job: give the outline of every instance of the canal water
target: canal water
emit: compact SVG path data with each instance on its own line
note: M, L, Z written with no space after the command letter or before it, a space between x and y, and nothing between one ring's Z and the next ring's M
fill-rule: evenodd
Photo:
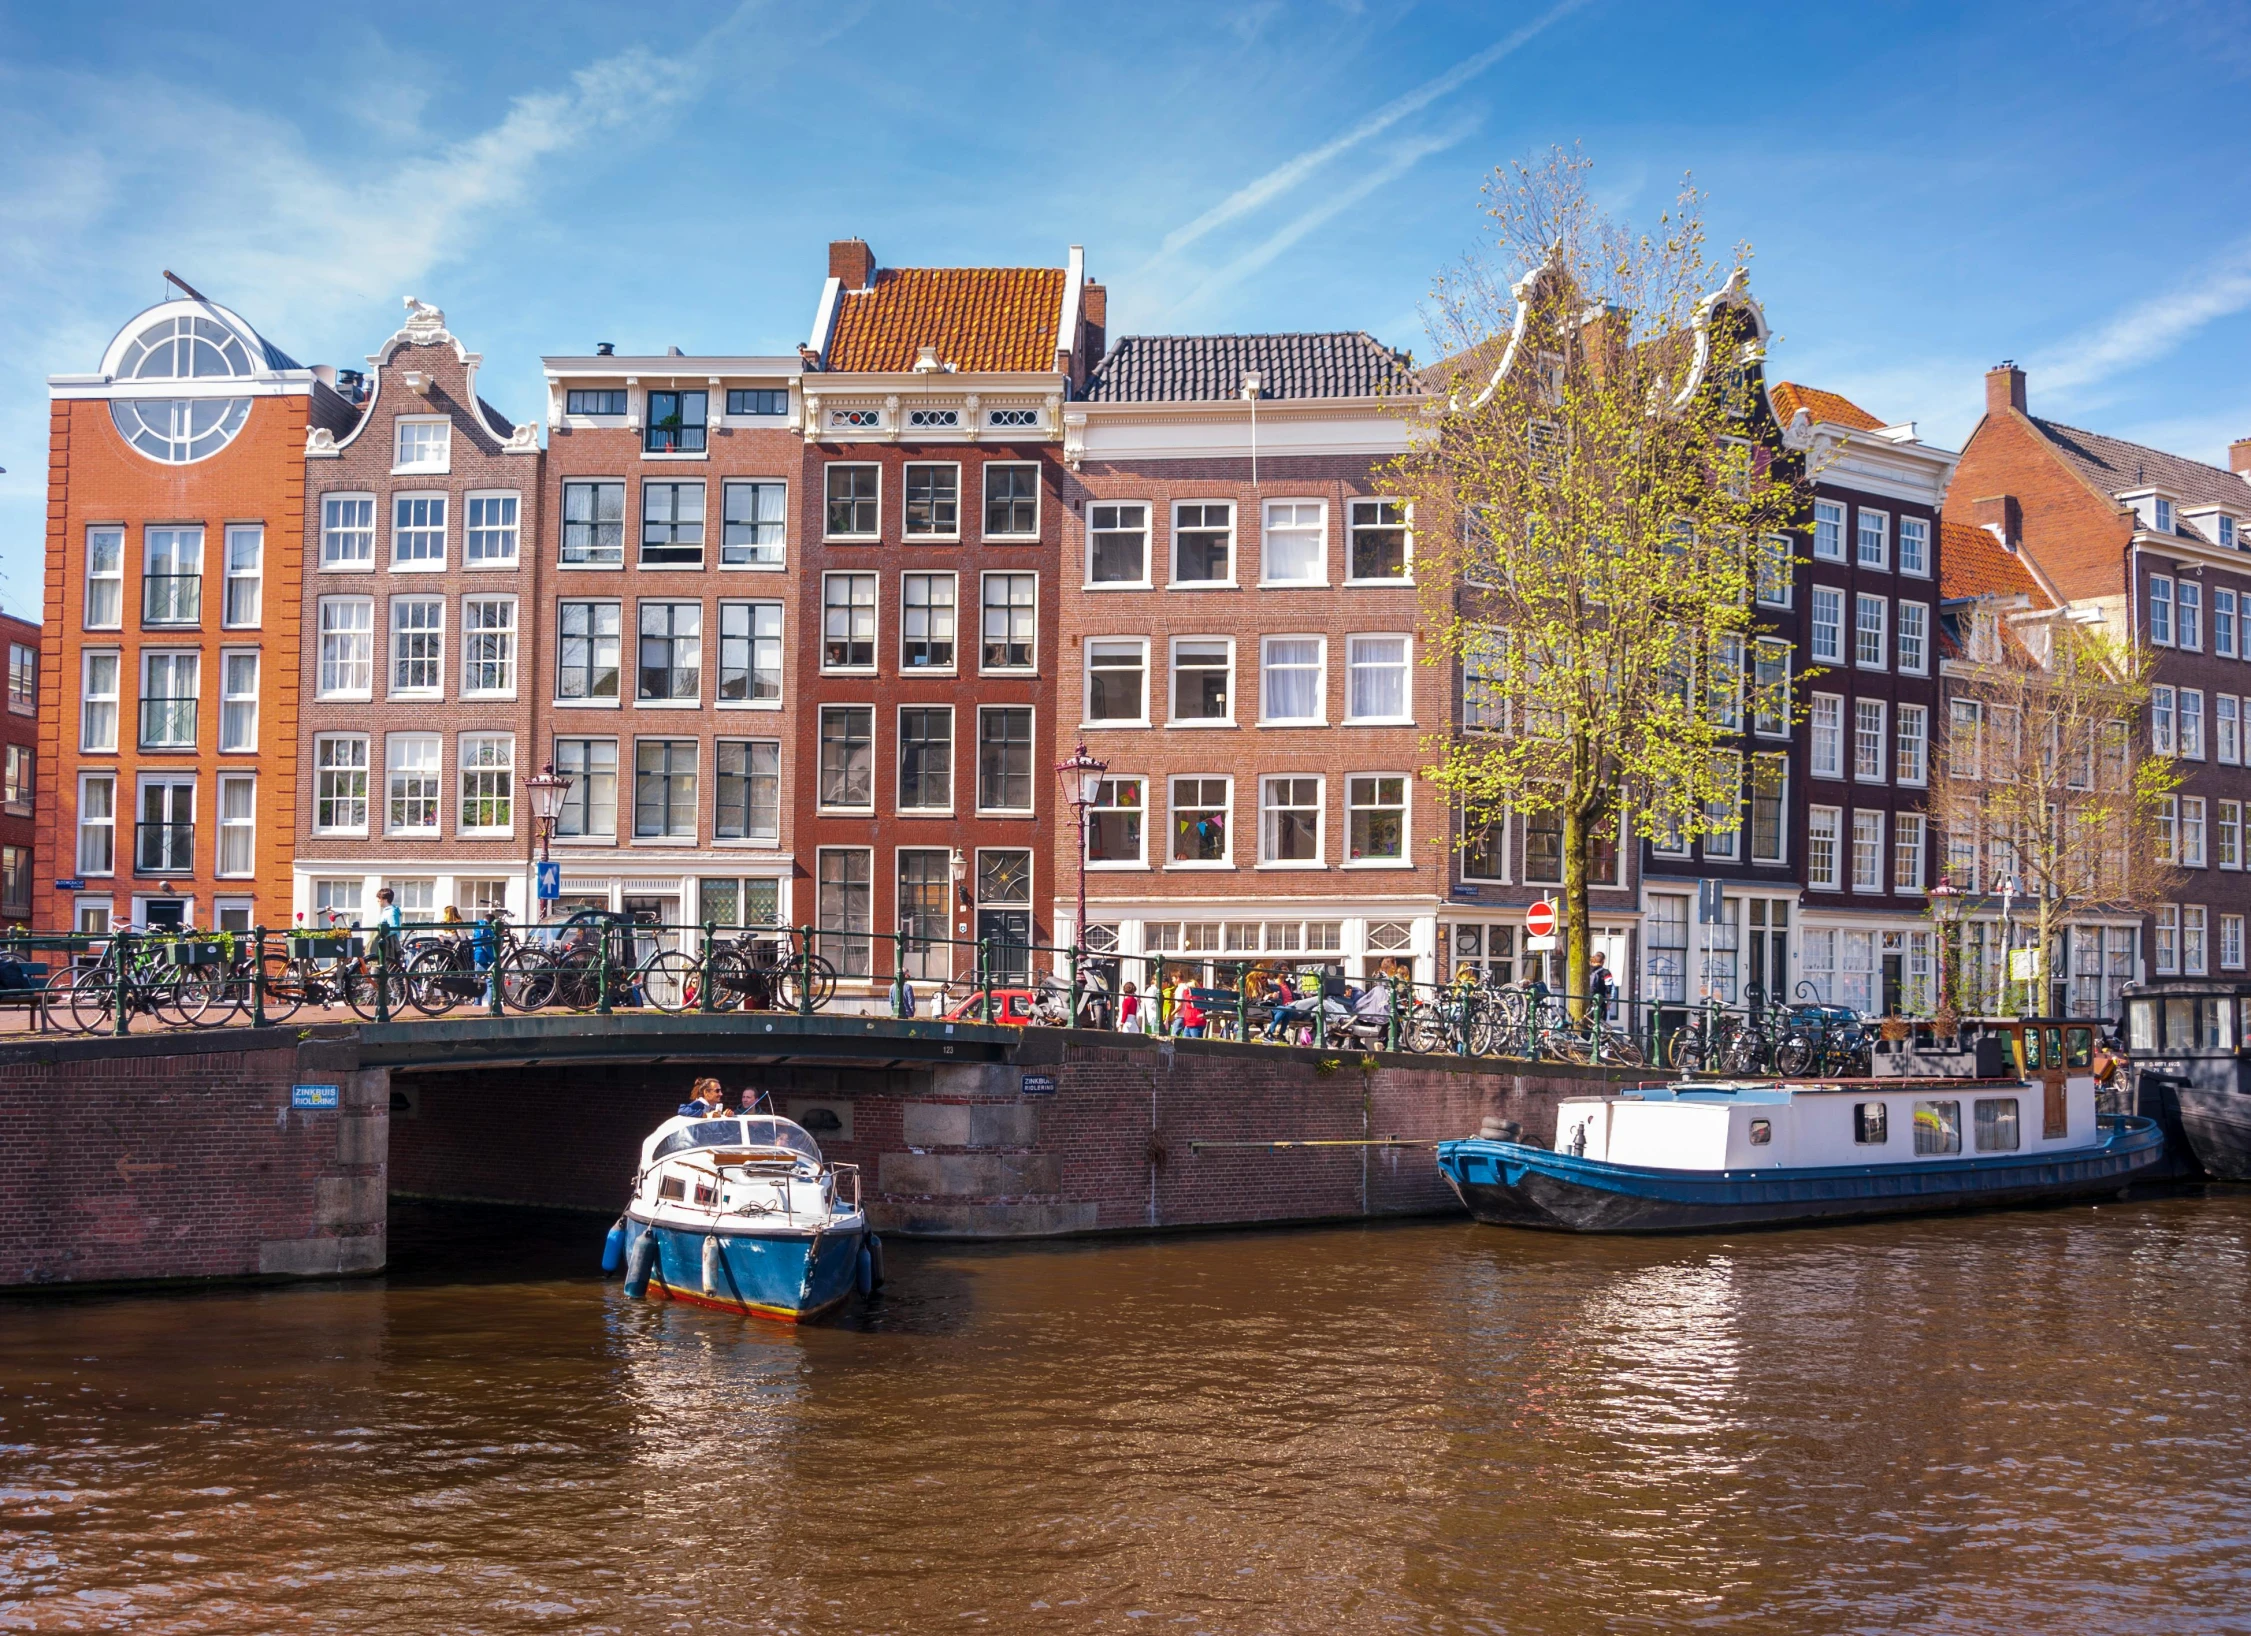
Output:
M848 1324L799 1330L626 1299L590 1271L608 1222L561 1214L399 1205L390 1277L328 1286L0 1304L0 1629L155 1632L1324 1631L2251 1632L2251 1191L2055 1211L1692 1240L1571 1241L1451 1222L988 1249L894 1246L891 1290Z

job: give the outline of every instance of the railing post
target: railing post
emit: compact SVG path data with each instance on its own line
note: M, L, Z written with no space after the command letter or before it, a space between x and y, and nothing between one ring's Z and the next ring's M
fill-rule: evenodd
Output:
M707 1014L714 1010L714 951L716 923L708 920L703 925L703 937L699 994L699 1010Z
M123 1036L129 1033L127 984L129 980L132 954L132 933L121 931L113 935L116 957L113 991L114 1018L113 1031L116 1036Z
M798 929L800 980L798 1011L801 1018L809 1018L812 1013L811 989L812 985L812 935L810 926L802 926Z
M389 979L390 928L379 923L375 930L375 956L376 1022L386 1025L392 1020L389 999Z
M607 1017L613 1014L609 979L611 938L618 932L618 927L605 925L597 940L596 969L598 1014Z
M264 943L266 931L263 925L253 928L254 949L251 970L252 1016L253 1026L260 1028L268 1026L264 1003Z
M1396 983L1388 985L1390 1002L1387 1032L1387 1050L1396 1053L1399 1049L1400 1018L1399 1009L1399 990Z
M988 1023L994 1022L992 991L992 972L990 960L990 938L980 938L977 942L978 973L983 1005L983 1019Z
M1248 1043L1248 1029L1247 967L1238 961L1236 984L1237 1043Z
M499 924L489 919L484 924L491 928L492 941L487 971L487 998L489 1015L496 1018L504 1015L501 974L504 944ZM472 963L476 944L472 943Z
M1457 995L1453 1019L1457 1056L1468 1057L1472 1006L1478 1001L1478 990L1474 987L1463 987L1457 982L1456 987Z
M1066 1026L1076 1028L1081 1024L1082 979L1079 949L1074 945L1068 952L1070 971L1070 1000Z
M1327 1045L1326 1014L1327 995L1326 990L1327 978L1325 974L1316 979L1315 994L1316 1048L1325 1050Z

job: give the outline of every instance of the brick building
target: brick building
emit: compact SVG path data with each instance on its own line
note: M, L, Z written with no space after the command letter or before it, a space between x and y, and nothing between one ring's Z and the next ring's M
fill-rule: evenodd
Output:
M889 973L892 949L875 938L893 932L991 940L1003 975L1025 973L1024 943L1053 941L1045 863L1052 855L1059 666L1056 583L1067 523L1060 493L1062 415L1102 353L1104 291L1087 281L1078 247L1060 268L879 268L866 242L837 241L805 354L803 484L817 502L801 509L799 578L807 616L793 634L796 672L807 695L797 720L796 853L814 892L794 918L820 927L822 952L850 979ZM928 944L909 953L909 969L925 977L969 976L972 956Z
M1058 743L1075 734L1108 766L1087 830L1089 946L1200 963L1266 959L1333 964L1358 976L1384 957L1411 957L1422 980L1437 972L1452 849L1447 802L1419 776L1426 738L1450 721L1452 690L1442 669L1420 662L1411 534L1378 469L1406 447L1409 361L1361 333L1123 337L1064 415L1071 480L1057 595L1063 635L1056 666ZM1063 942L1076 912L1078 833L1059 813L1051 898Z
M373 920L376 889L388 883L408 922L434 922L448 905L470 917L488 905L525 913L524 857L530 822L517 808L516 781L536 749L525 629L535 601L541 460L535 425L514 423L476 395L480 359L446 329L442 311L409 299L406 323L371 357L354 424L340 432L314 427L304 452L306 485L298 772L294 910L316 923L331 911L346 921Z
M39 683L39 764L54 770L38 810L32 920L41 927L195 923L233 928L288 923L297 794L298 654L307 430L345 431L357 416L326 371L299 366L233 312L191 293L141 312L114 337L93 373L51 377L49 516Z
M609 907L662 923L776 924L799 918L788 789L803 782L795 733L804 673L789 662L802 600L791 541L806 502L798 357L619 355L605 343L594 354L546 357L549 438L534 667L545 756L573 780L553 848L562 866L562 908Z
M2244 874L2245 696L2251 692L2251 649L2242 627L2251 593L2251 438L2234 443L2227 469L2031 415L2024 371L2006 362L1986 375L1986 411L1969 441L1946 509L1949 521L1984 530L2019 563L2034 587L2072 617L2105 620L2118 635L2147 645L2156 656L2148 728L2150 749L2180 758L2183 779L2170 816L2178 861L2191 880L2180 902L2163 905L2147 919L2147 945L2128 949L2126 925L2092 918L2069 929L2066 948L2050 954L2070 976L2068 1002L2078 1014L2116 1015L2116 992L2131 966L2161 977L2243 971L2251 891Z
M52 799L55 763L48 762L42 779L38 720L41 626L12 615L0 614L0 639L6 642L8 690L5 713L0 713L0 758L4 758L4 783L0 783L0 919L16 925L29 924L33 910L37 813L42 803Z

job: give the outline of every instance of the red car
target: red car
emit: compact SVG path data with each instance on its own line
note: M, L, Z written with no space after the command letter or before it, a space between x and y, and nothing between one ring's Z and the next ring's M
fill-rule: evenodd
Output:
M990 1020L1002 1025L1024 1027L1033 1023L1034 992L1027 988L996 988L991 991L993 1012ZM985 997L981 990L973 993L942 1014L942 1020L983 1022L987 1019L984 1007Z

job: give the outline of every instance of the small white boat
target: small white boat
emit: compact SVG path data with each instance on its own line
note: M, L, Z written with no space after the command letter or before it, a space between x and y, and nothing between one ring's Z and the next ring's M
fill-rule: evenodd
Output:
M1681 1231L2014 1205L2117 1192L2157 1164L2165 1138L2148 1118L2097 1114L2092 1075L2039 1084L2018 1080L1866 1080L1806 1083L1783 1081L1649 1085L1617 1096L1566 1098L1559 1105L1555 1148L1480 1138L1441 1143L1440 1168L1476 1219L1500 1224L1572 1231Z
M645 1141L630 1206L611 1231L604 1255L604 1270L625 1269L627 1295L657 1297L788 1321L809 1320L882 1282L882 1250L861 1206L858 1167L826 1162L814 1137L793 1121L769 1115L670 1118Z

